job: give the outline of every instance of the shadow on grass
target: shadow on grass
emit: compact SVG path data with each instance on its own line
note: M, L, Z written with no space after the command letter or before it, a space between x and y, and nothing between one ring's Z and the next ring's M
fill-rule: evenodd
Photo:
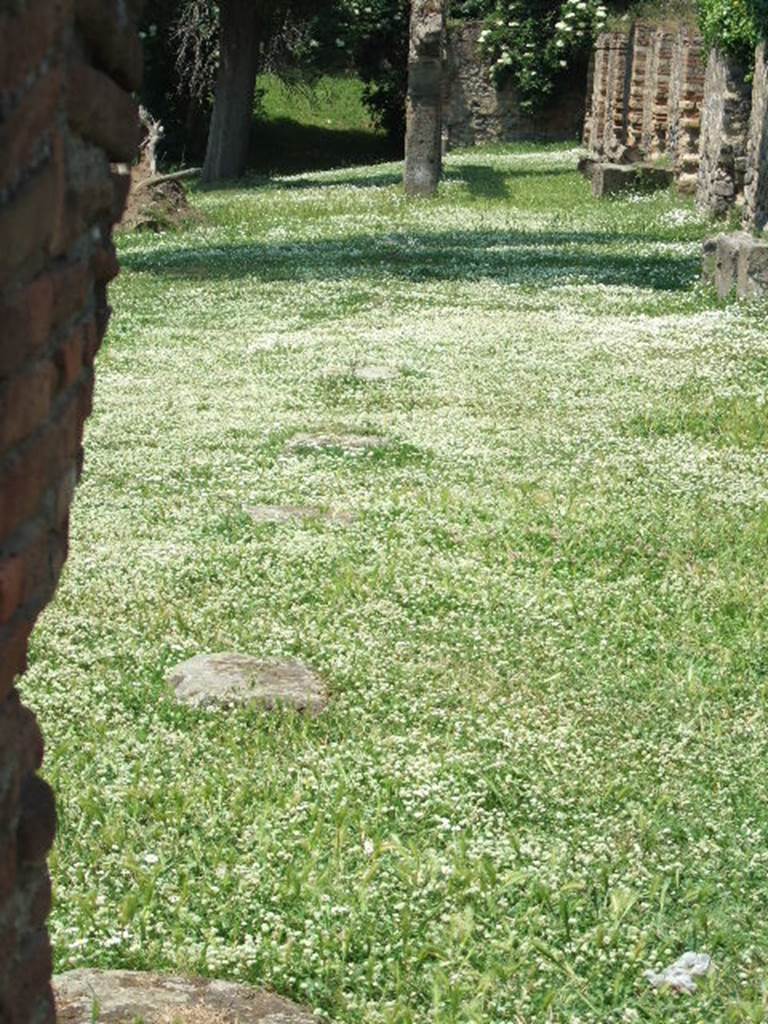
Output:
M336 281L368 280L379 281L385 276L414 281L457 281L490 280L543 287L572 282L635 286L669 292L687 290L698 275L698 258L673 252L635 253L615 250L630 237L609 232L569 232L508 230L483 232L464 231L352 236L330 240L220 245L210 250L202 248L180 248L162 252L125 253L121 262L127 268L169 278L198 280L245 279L266 282L301 280ZM665 240L648 235L641 237L644 244Z
M551 168L521 169L497 169L474 164L454 164L446 169L444 181L465 182L470 195L500 200L512 197L507 181L514 178L576 175L576 165ZM297 177L290 180L258 180L253 183L263 187L285 190L316 189L345 186L368 187L385 187L402 184L403 174L401 169L377 171L373 169L370 174L342 176L335 175L332 180L320 181L310 178ZM386 159L390 161L396 159L396 155L391 155Z
M255 121L253 128L248 170L258 175L294 174L309 171L325 170L380 162L396 159L402 154L398 146L382 134L357 130L344 130L303 124L288 118Z

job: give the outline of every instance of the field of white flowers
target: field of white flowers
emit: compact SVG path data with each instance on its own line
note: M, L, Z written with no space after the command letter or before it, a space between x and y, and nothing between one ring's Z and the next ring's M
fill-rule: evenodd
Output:
M37 634L25 692L48 736L46 770L58 793L61 822L54 860L56 967L97 966L198 972L270 987L346 1024L570 1024L763 1022L768 1012L768 703L768 422L768 344L765 308L721 304L698 283L700 240L711 232L686 202L667 194L598 203L575 172L574 152L522 148L453 154L437 201L406 202L393 165L317 174L196 195L197 220L174 234L124 237L112 328L104 351L64 584ZM206 714L175 706L163 685L167 670L187 656L225 650L306 661L328 681L333 703L319 719L245 711ZM654 993L642 975L691 949L711 954L717 968L692 998ZM379 434L385 443L353 452L290 445L297 434ZM246 511L254 505L315 506L335 515L259 524ZM364 379L369 366L393 369L391 379Z

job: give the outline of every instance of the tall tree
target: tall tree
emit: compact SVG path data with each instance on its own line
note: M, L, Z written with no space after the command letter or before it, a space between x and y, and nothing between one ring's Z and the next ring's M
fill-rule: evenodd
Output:
M214 105L202 178L206 182L241 176L246 168L259 52L259 4L254 0L222 0L219 4L219 66L217 75Z
M406 136L405 189L408 195L429 196L435 194L442 169L442 108L443 58L446 24L446 0L412 0L408 68L408 89L406 103Z

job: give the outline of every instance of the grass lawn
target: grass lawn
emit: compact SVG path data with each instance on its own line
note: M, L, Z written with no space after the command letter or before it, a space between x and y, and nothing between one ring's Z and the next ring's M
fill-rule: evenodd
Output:
M312 83L287 82L272 73L258 76L259 109L253 125L249 167L261 174L290 173L396 159L400 154L396 145L374 126L363 100L364 84L354 76L324 75Z
M46 768L61 801L52 926L59 969L88 965L198 972L269 986L348 1024L570 1024L763 1022L768 1012L768 722L768 466L765 403L768 367L765 307L719 303L698 283L700 240L712 231L685 202L667 194L598 203L575 172L573 151L524 147L452 154L438 200L406 202L396 164L313 174L195 196L202 219L177 233L122 238L123 274L112 293L117 312L99 363L99 383L64 584L36 634L26 693L49 737ZM222 650L306 661L327 679L334 701L321 718L179 709L164 690L165 672L187 656ZM689 948L711 954L718 968L692 998L652 993L642 971L665 966ZM387 443L362 454L290 448L297 433L380 433ZM355 518L255 524L245 510L254 504L317 506ZM355 371L370 364L397 370L393 380L361 381Z

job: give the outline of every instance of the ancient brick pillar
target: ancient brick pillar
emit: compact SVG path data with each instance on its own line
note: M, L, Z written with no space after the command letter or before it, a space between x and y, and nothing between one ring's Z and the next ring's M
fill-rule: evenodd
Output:
M140 84L141 54L132 6L127 0L0 0L0 559L0 1020L5 1024L43 1024L53 1016L50 988L51 956L45 923L51 897L45 860L56 827L52 793L38 775L44 746L33 715L21 705L13 684L25 667L28 637L38 615L52 596L67 550L68 511L80 469L82 426L90 408L94 358L108 322L107 283L118 270L110 232L123 207L128 180L112 172L111 163L131 161L138 133L136 108L129 92Z
M442 94L443 56L446 22L445 0L412 0L406 112L407 127L406 132L405 188L408 195L429 196L436 191L442 168Z
M591 146L595 106L595 83L596 61L596 51L593 47L589 60L587 71L586 96L586 105L584 122L582 132L582 144L585 149L589 150Z
M626 138L626 115L628 96L627 65L629 46L628 36L623 32L606 32L600 34L595 42L591 83L591 94L588 98L588 114L585 128L584 143L594 158L622 161L627 153Z
M701 117L704 94L705 68L703 41L699 34L683 26L678 33L675 44L670 83L667 150L672 157L678 189L684 193L691 194L695 192L698 179Z
M677 34L663 27L655 30L652 51L652 60L649 74L643 124L643 150L646 159L656 160L666 155L669 147L669 133L671 86L674 62L678 55Z
M654 25L639 20L634 25L631 31L627 53L627 82L625 114L625 141L626 145L625 158L632 160L641 160L644 156L644 139L651 114L651 92L649 80L653 67L656 32Z
M747 69L713 49L708 58L705 82L700 144L700 162L696 193L697 206L715 216L724 216L736 204L742 200L746 167L746 157L751 105L751 89L747 81Z
M768 223L768 46L763 42L757 49L753 82L752 107L747 158L747 170L745 176L745 225L748 230L758 232L763 231Z

